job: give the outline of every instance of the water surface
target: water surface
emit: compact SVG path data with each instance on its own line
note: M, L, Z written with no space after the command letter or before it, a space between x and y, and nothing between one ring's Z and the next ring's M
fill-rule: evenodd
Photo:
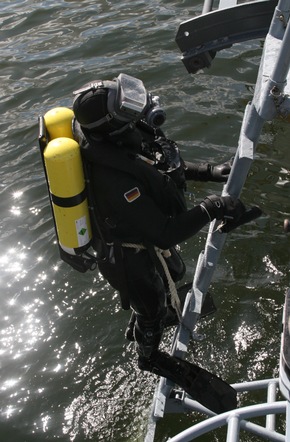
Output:
M1 105L0 234L1 334L0 339L1 397L0 439L13 442L48 441L75 441L134 442L143 440L156 379L153 375L141 373L136 366L134 347L123 339L129 313L121 310L118 296L96 271L80 275L59 260L45 181L37 141L39 116L55 106L71 106L73 90L93 79L110 79L122 72L140 77L152 92L159 94L167 111L166 134L177 141L185 159L220 163L235 154L245 105L252 97L262 46L260 41L248 42L225 51L217 56L211 69L193 76L186 72L174 40L179 24L202 10L201 1L143 1L7 0L0 3L1 33L0 47ZM199 331L205 334L206 340L192 346L191 359L232 382L278 376L281 313L286 289L289 284L289 237L283 233L283 219L290 216L289 189L289 127L281 121L265 125L255 160L242 194L245 204L259 204L265 214L256 222L238 229L228 236L211 288L218 310L215 316L199 325ZM168 416L158 426L156 441L163 442L193 422L194 416ZM187 266L186 280L191 281L198 254L203 247L206 229L180 247ZM190 208L206 195L221 192L221 185L214 183L189 184L187 199ZM169 350L171 333L164 337L163 347Z

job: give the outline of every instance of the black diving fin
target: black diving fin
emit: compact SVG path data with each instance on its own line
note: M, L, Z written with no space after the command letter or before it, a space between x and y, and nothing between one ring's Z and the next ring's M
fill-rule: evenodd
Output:
M237 408L237 394L235 389L216 375L192 363L169 355L163 352L157 351L148 360L139 356L139 368L153 373L166 378L179 386L192 398L207 408L218 414Z

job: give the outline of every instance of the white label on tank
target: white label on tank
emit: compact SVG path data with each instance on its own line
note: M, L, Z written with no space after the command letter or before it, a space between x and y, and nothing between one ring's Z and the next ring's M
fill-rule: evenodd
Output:
M75 221L76 226L76 230L77 234L78 242L79 247L85 246L89 241L89 233L86 218L86 216L83 216Z

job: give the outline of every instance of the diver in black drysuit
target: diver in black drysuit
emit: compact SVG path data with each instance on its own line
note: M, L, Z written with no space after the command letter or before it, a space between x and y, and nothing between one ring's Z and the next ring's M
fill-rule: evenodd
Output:
M116 80L109 82L95 82L86 85L76 93L73 108L75 114L74 131L76 139L80 142L83 159L87 166L93 191L99 228L107 244L108 255L106 261L98 263L100 271L112 286L120 292L123 309L130 308L135 312L136 319L134 335L137 345L139 367L150 371L154 370L154 364L163 330L172 311L168 294L168 280L156 254L155 248L171 251L165 259L172 278L175 282L181 280L185 272L185 266L175 247L179 243L193 236L210 221L215 218L220 219L228 217L237 221L246 209L240 200L234 200L228 196L224 197L210 196L191 209L187 211L184 193L187 180L226 182L230 169L230 162L215 166L208 164L194 164L183 161L176 143L167 139L158 125L154 127L146 122L146 111L138 118L126 117L121 112L117 102Z

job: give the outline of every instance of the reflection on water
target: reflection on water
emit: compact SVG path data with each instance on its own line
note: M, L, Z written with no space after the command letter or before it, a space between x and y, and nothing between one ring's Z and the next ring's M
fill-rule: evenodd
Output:
M148 382L148 377L143 376L139 376L137 381L136 370L132 361L122 365L113 364L110 371L103 376L98 373L94 375L96 360L87 361L85 368L88 376L91 367L90 378L80 396L76 397L65 411L65 420L64 433L69 434L72 441L80 435L89 435L93 433L98 434L98 440L102 441L113 440L119 428L123 428L128 434L136 434L136 437L140 431L140 418L147 419L146 412L144 414L144 399L142 391L153 393L153 390ZM133 421L129 419L129 415L136 417ZM107 394L109 390L112 394Z
M251 99L262 47L260 40L230 48L217 56L211 70L192 76L186 73L174 40L179 23L201 11L201 2L175 1L74 1L11 0L0 3L1 31L1 61L0 182L0 256L1 314L0 341L1 395L0 438L12 442L52 440L73 441L135 442L143 440L156 377L137 370L134 345L126 343L124 335L129 312L121 311L118 296L97 273L78 274L59 260L44 174L37 145L37 117L55 106L71 106L73 90L94 78L112 78L121 71L140 76L151 91L159 95L167 113L166 132L178 142L185 158L194 161L222 162L234 155L246 102ZM265 126L254 164L249 174L242 197L248 205L259 204L264 215L256 222L232 232L228 237L211 289L218 309L214 316L199 323L197 331L206 337L202 342L191 344L190 358L230 382L235 382L277 375L281 314L285 291L289 283L289 237L283 233L283 219L290 216L288 196L289 170L289 127L280 121ZM191 280L198 255L203 246L206 233L206 229L180 246L187 266L186 281ZM156 442L162 442L192 423L193 416L169 416L158 427ZM206 195L221 192L219 183L198 183L188 185L188 203L190 207ZM172 330L164 338L163 347L169 350Z

